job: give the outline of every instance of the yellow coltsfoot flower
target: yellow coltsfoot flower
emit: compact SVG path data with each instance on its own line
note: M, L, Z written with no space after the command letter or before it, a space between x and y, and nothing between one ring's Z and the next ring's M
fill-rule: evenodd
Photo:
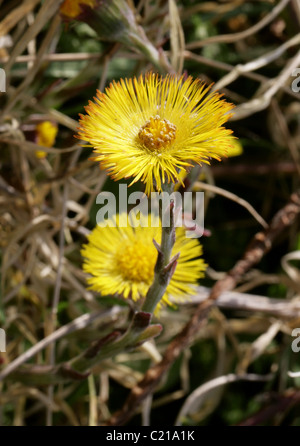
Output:
M110 175L116 180L133 177L132 184L139 180L145 183L146 194L156 189L161 192L163 183L182 181L179 174L180 170L186 170L195 164L209 163L212 158L219 160L230 151L232 144L231 131L222 126L230 118L233 105L222 99L220 94L208 92L211 87L189 77L170 75L162 77L152 72L142 77L113 82L103 93L97 91L97 96L86 108L87 115L80 115L79 137L89 143L94 149L95 156L93 159L100 162L103 169L107 169Z
M48 147L53 147L57 135L58 129L57 125L54 123L50 121L43 121L36 125L36 143L41 146ZM47 152L40 150L36 150L35 154L37 158L42 159L46 157L47 156Z
M106 227L96 226L88 238L88 243L84 245L81 253L84 258L83 270L91 275L87 280L90 289L100 292L103 296L108 295L116 295L136 301L145 297L154 277L154 269L158 253L153 243L153 239L159 241L161 237L161 228L158 216L146 216L140 213L140 227L131 226L130 219L125 212L109 220ZM175 271L167 287L166 292L157 306L158 312L162 305L171 305L170 296L176 301L187 300L189 295L195 294L197 280L203 276L207 266L202 259L202 247L197 239L185 238L185 228L179 226L176 230L176 239L172 255L180 254Z
M60 13L61 13L63 17L70 19L74 19L81 16L84 12L86 7L90 8L90 9L94 8L96 4L96 0L64 0L64 1L60 7Z

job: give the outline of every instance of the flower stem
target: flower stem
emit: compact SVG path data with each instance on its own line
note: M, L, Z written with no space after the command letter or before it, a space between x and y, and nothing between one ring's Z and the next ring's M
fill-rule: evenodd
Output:
M159 52L149 40L141 27L139 27L139 34L130 34L130 43L138 49L141 53L145 55L150 62L156 67L161 74L170 73L172 74L175 73L166 56L163 51Z
M174 205L174 201L170 201L170 205L165 212L169 212L170 218L170 226L165 227L162 220L162 230L161 245L156 245L158 252L157 263L156 261L154 278L153 282L149 289L145 298L145 301L142 307L142 311L150 313L153 313L157 305L165 293L167 287L176 267L178 257L170 258L175 241ZM163 191L169 194L173 193L174 183L164 183L162 187ZM162 205L162 201L160 201L160 211L163 212Z

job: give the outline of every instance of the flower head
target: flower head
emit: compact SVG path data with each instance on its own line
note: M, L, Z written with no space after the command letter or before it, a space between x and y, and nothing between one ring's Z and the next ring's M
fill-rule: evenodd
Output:
M243 147L239 140L232 138L232 146L230 150L227 155L228 157L232 157L239 156L243 154Z
M36 143L41 146L48 147L52 147L55 141L58 130L58 129L57 125L50 121L43 121L36 125L35 132L36 130ZM48 152L37 150L35 154L37 158L45 158Z
M146 44L146 48L149 43L145 35L135 19L134 9L131 8L126 0L64 0L60 8L60 12L63 18L67 21L74 20L86 23L95 30L100 39L106 41L114 41L122 43L129 46L133 45L140 49Z
M145 182L147 195L156 187L161 192L163 183L180 181L179 174L180 169L186 170L194 164L210 163L211 157L220 160L220 156L226 156L232 142L231 131L222 126L231 116L230 111L233 106L220 98L219 93L209 93L210 86L206 86L197 79L168 75L164 77L151 73L143 77L122 80L111 84L104 93L97 91L97 96L86 108L87 115L80 115L79 137L88 142L94 149L95 156L93 159L100 162L102 167L107 170L114 179L133 177L132 184L139 180Z
M130 298L135 301L145 297L154 277L154 269L157 257L157 251L153 243L153 239L160 240L161 234L161 228L159 218L154 216L140 214L140 227L133 227L127 214L123 213L107 221L108 227L96 226L88 238L88 244L84 245L81 253L84 258L83 269L91 275L87 280L90 288L104 295L119 295L125 298ZM172 256L180 252L176 269L161 301L158 305L158 309L163 305L170 304L170 294L177 301L186 299L186 295L195 294L195 285L198 279L202 277L207 266L201 258L202 248L197 239L185 238L185 228L179 227L176 230L176 241L172 252Z
M60 12L62 16L68 19L78 19L84 12L86 8L92 9L96 4L96 0L64 0L64 1L60 7Z

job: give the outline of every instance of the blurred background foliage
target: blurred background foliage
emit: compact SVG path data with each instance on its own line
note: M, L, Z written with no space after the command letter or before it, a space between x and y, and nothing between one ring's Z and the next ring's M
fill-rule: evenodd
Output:
M98 89L103 90L113 80L135 76L157 67L137 48L117 42L109 35L106 42L85 22L61 20L58 1L1 0L0 5L0 63L7 75L7 91L0 94L0 219L1 269L0 324L7 332L7 352L0 354L0 371L18 357L59 328L86 313L109 311L80 330L65 334L58 339L54 351L49 345L27 360L32 372L39 365L64 363L87 349L91 343L115 329L126 328L128 304L110 297L101 297L86 290L85 277L81 269L80 248L88 232L95 226L96 196L100 190L117 192L117 185L88 160L92 149L81 148L73 136L76 132L78 116ZM241 144L242 153L202 169L199 180L236 195L251 205L267 223L287 203L292 192L299 187L300 109L300 92L292 92L291 85L294 79L288 65L296 59L299 46L300 10L298 0L284 1L238 0L206 1L182 0L174 3L180 20L176 27L170 17L170 2L163 0L141 0L127 2L151 44L164 55L170 66L182 61L183 72L217 84L237 67L253 62L253 67L220 88L225 97L236 105L236 114L228 124ZM287 370L300 371L299 354L291 351L291 330L299 325L300 307L289 317L273 311L273 299L284 299L289 306L290 300L299 298L299 269L300 250L299 221L278 237L270 251L257 266L241 278L235 305L214 308L207 323L199 332L190 346L173 365L153 395L148 398L128 424L173 425L183 405L188 404L180 423L187 425L300 425L299 380L288 377ZM158 361L170 341L190 318L196 304L192 301L181 306L179 311L165 310L159 319L164 331L151 346L155 353L142 348L107 359L95 367L91 376L79 382L72 380L45 388L32 374L29 380L13 373L0 383L0 420L3 425L89 425L105 423L113 412L121 407L127 396L153 362ZM201 286L210 287L240 260L253 235L262 229L257 220L237 201L212 191L205 191L206 201L205 226L210 234L200 239L209 268ZM256 374L267 378L251 382L246 379L215 388L189 405L188 397L203 384L229 373ZM46 144L38 144L38 123L49 121L59 132ZM267 310L239 308L241 300L252 302L249 293L270 299ZM268 102L259 109L251 102L255 97L259 101L274 83L277 87ZM290 251L298 253L287 267L283 260ZM256 60L264 56L267 63L254 65ZM278 56L268 58L269 54L282 47ZM250 30L263 20L267 23L258 29ZM244 104L250 104L247 115L243 115ZM60 242L61 231L64 237L62 250ZM268 342L264 342L264 333L269 333ZM281 10L275 15L273 11L281 5ZM180 31L184 36L184 45L180 39ZM163 63L161 72L168 71Z

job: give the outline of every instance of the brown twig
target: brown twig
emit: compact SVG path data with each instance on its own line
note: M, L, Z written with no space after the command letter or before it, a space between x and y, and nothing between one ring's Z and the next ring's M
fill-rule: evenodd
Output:
M241 32L230 34L214 36L208 38L203 40L194 42L186 46L188 47L186 48L193 49L205 46L212 43L217 43L224 42L228 43L235 42L248 37L256 33L260 30L266 26L276 18L281 11L285 8L289 1L290 0L281 0L278 5L271 10L269 14L268 14L262 19L254 25L247 29Z
M299 403L300 397L300 392L291 390L286 391L284 395L277 396L266 406L250 417L238 424L240 426L254 426L261 425L266 422L273 418L277 415L283 415L296 404Z
M171 343L168 347L161 362L149 369L140 383L133 388L121 410L117 412L108 420L107 425L123 425L133 416L138 406L149 394L153 392L164 375L169 369L172 364L189 344L195 334L206 321L210 310L221 293L233 289L243 275L252 267L258 263L261 259L270 249L274 241L281 232L294 223L300 211L300 189L291 195L290 200L273 218L269 227L263 231L256 234L246 250L242 259L238 261L225 277L216 283L207 299L200 303L191 319Z
M216 164L211 167L212 173L215 178L225 177L240 176L248 175L255 176L262 176L272 174L284 174L289 175L297 173L297 168L294 162L288 161L281 161L279 162L260 163L246 164L242 163L236 164Z

